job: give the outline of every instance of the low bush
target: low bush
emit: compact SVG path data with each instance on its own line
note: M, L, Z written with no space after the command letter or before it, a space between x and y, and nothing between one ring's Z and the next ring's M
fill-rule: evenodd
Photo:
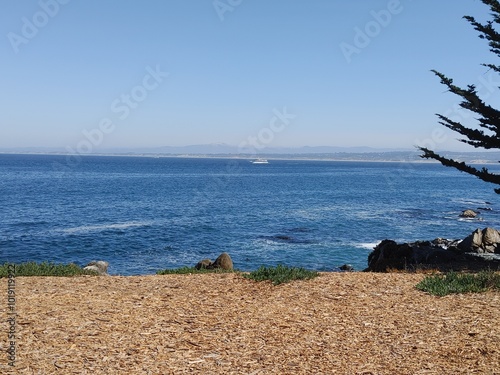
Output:
M315 271L310 271L303 268L291 267L286 266L282 265L279 265L275 267L268 267L262 266L257 270L243 276L256 281L261 281L270 280L275 285L277 285L295 280L302 280L311 279L318 276L320 274Z
M83 268L73 263L67 264L58 264L47 262L38 263L34 262L27 262L25 263L15 264L15 276L66 276L64 277L83 275L97 275L97 272L85 270ZM0 277L7 277L9 272L8 271L9 264L7 263L0 265Z
M418 289L437 296L444 296L449 294L474 293L483 292L489 290L500 290L500 274L490 271L483 271L476 274L468 273L460 273L452 272L442 275L436 275L427 277L420 282L416 287Z

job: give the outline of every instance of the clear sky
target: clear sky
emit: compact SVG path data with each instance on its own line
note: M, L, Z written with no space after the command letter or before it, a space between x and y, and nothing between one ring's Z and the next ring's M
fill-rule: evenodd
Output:
M83 147L83 141L92 142L92 152L104 148L174 146L211 143L238 145L252 137L265 146L358 146L410 148L417 144L433 146L438 149L455 149L460 146L454 133L442 134L434 113L442 113L458 119L468 115L456 111L457 97L447 92L429 69L440 70L462 85L476 84L491 102L498 102L499 77L479 64L495 61L487 45L461 16L472 15L482 22L489 20L488 7L478 0L313 0L154 0L144 1L52 0L28 1L2 0L0 6L0 147Z

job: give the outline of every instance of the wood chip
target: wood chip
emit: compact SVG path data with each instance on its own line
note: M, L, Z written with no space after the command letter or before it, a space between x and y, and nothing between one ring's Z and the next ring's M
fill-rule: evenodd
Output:
M50 277L20 277L16 279L17 340L15 369L8 366L4 356L0 361L0 374L124 374L288 374L469 374L494 374L500 370L500 294L492 292L479 294L453 295L442 298L432 297L413 288L425 275L406 274L326 273L315 279L276 286L266 283L257 283L235 274L172 275L159 276L54 278ZM7 332L7 303L0 305L0 332ZM6 352L6 337L0 339L0 350Z

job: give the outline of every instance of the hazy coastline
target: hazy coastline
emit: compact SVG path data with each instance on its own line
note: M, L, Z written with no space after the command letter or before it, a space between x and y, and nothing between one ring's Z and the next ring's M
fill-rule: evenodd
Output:
M420 153L413 151L393 151L371 152L342 152L320 153L265 153L265 152L253 154L233 153L204 153L200 152L186 153L136 152L131 151L125 152L73 153L54 151L0 150L0 155L44 155L74 157L138 157L161 158L197 158L230 159L246 161L250 161L257 158L265 158L269 160L325 161L328 162L383 162L406 163L438 163L437 161L424 159L420 158ZM472 164L495 164L499 162L500 158L500 152L444 152L445 155L454 159Z

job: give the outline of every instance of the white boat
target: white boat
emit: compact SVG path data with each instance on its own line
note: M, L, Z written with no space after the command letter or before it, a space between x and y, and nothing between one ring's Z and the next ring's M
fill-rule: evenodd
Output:
M253 163L251 164L269 164L268 160L263 158L259 158L255 160L251 162Z

